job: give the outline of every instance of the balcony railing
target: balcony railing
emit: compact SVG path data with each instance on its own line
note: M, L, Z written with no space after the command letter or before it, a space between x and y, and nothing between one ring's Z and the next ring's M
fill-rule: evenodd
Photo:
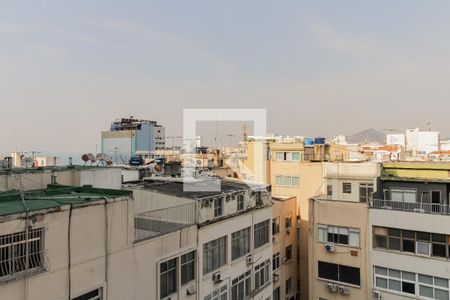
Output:
M182 205L145 212L135 215L135 241L138 241L158 236L185 228L190 226L196 224L196 214L195 203L190 203Z
M373 199L370 203L370 208L377 208L394 210L415 212L420 213L441 214L446 215L450 215L450 206L445 204L424 203L414 202L405 202L388 200L378 199Z

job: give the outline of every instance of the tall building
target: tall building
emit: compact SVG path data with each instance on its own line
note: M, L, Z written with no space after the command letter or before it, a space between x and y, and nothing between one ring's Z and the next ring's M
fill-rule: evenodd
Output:
M326 192L322 195L311 198L309 210L309 268L310 272L309 283L309 293L310 299L371 299L371 283L368 263L369 259L368 242L369 238L368 229L368 208L374 192L379 174L379 165L374 163L327 163L324 167L324 185Z
M115 164L120 164L128 163L129 159L138 155L148 155L152 151L165 149L165 128L160 125L155 121L145 120L141 120L132 117L128 118L122 118L117 120L112 123L109 131L103 131L101 134L101 152L110 156Z
M450 163L388 163L383 165L379 185L369 210L369 233L371 237L368 244L370 249L370 274L372 279L374 299L450 299L450 214L449 203L450 181Z

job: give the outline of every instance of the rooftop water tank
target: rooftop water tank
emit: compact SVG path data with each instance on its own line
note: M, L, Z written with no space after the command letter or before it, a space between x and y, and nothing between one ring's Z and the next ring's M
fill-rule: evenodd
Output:
M304 145L305 147L309 147L309 148L313 147L314 144L314 140L310 138L305 138L304 141Z
M320 145L324 145L325 143L325 138L321 137L317 137L314 139L314 143Z

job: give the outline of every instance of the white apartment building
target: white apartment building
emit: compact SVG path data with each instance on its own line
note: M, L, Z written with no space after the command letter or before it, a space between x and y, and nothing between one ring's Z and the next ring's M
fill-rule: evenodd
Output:
M197 261L196 272L196 299L206 300L223 299L270 299L272 295L272 237L271 233L272 207L270 200L270 193L265 186L249 186L241 182L229 180L222 180L219 191L203 191L202 186L203 182L194 183L196 188L185 190L181 179L154 178L126 186L133 190L137 204L135 208L136 217L149 215L144 212L151 210L158 212L162 206L181 205L194 205L196 210L197 235L198 245L196 252ZM184 299L176 290L158 294L158 299ZM173 218L180 219L186 214L180 210L174 213Z
M374 299L450 299L450 239L449 178L450 164L440 163L395 163L397 164L384 164L379 184L378 193L374 196L369 213L369 233L373 236L369 241L369 245L371 260L370 272L374 288L372 292Z

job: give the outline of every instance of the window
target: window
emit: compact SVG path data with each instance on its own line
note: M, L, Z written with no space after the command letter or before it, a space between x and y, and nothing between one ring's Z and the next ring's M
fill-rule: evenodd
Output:
M318 224L318 239L320 242L347 245L354 247L360 247L360 233L359 229L355 228L339 227L338 226L324 225Z
M214 198L214 217L221 217L223 214L223 198L221 197L219 198Z
M232 259L234 260L243 256L250 252L250 227L249 227L233 233L232 234L231 238L232 246Z
M384 268L379 266L374 266L374 282L376 287L387 290L390 290L406 294L420 296L435 299L449 299L449 280L444 278L430 276L423 274L418 274L400 270Z
M285 249L285 257L287 261L293 260L292 259L292 246L290 245L291 246L287 246Z
M299 186L299 177L297 176L288 176L276 175L275 178L275 185L278 186L293 188Z
M164 262L160 263L160 300L168 296L177 292L177 257Z
M414 203L416 202L416 190L412 189L407 189L395 188L389 190L391 199L393 201L401 202Z
M99 288L84 294L75 298L72 298L72 300L101 300L102 298L102 290L103 289Z
M285 218L285 228L287 229L291 228L292 224L292 213L288 213Z
M275 235L279 233L280 231L280 217L275 217L277 218L273 218L272 223L272 235Z
M411 253L422 256L429 256L450 259L448 251L450 249L450 236L439 234L415 231L396 229L397 228L375 227L373 228L374 236L374 248L379 248Z
M286 281L285 286L286 295L289 295L291 293L292 289L292 278L288 278Z
M10 276L27 275L27 271L32 270L39 271L44 271L44 249L43 245L44 239L44 228L37 229L28 231L28 238L26 231L22 232L0 236L0 279L6 279Z
M196 259L196 251L193 251L186 254L182 255L180 259L181 261L181 285L184 285L195 279Z
M268 283L270 279L270 259L269 259L264 262L260 264L255 267L255 289L257 290L263 287L264 287L264 285Z
M251 291L251 270L247 271L247 272L232 280L231 295L231 299L234 300L238 300L245 299L250 295Z
M280 300L281 298L280 291L280 287L277 287L277 288L273 290L273 300Z
M355 285L360 286L360 269L358 268L330 263L318 261L318 270L319 278L324 279Z
M237 197L237 211L243 211L244 209L244 196L243 194L239 194Z
M269 241L269 220L265 220L265 221L258 223L254 225L254 247L255 249L260 247L268 243Z
M280 254L279 252L273 255L272 264L272 270L274 271L280 268Z
M360 202L370 202L370 201L372 198L373 188L373 184L368 184L360 183L359 188L360 198Z
M299 177L297 176L292 176L292 179L291 184L292 182L292 187L299 187Z
M351 194L352 192L352 184L350 183L343 183L342 185L343 189L343 193Z
M284 184L284 176L278 175L275 178L275 185L278 186L283 186Z
M208 242L203 245L203 274L206 274L212 271L217 269L226 264L226 259L227 237L225 236L218 239Z
M327 196L332 196L333 194L333 186L331 185L327 185Z
M204 300L228 300L228 286L226 283L225 285L217 289L210 294L204 297Z
M282 161L285 160L285 152L276 152L276 160Z
M299 161L300 159L300 152L292 152L292 160L295 161Z

